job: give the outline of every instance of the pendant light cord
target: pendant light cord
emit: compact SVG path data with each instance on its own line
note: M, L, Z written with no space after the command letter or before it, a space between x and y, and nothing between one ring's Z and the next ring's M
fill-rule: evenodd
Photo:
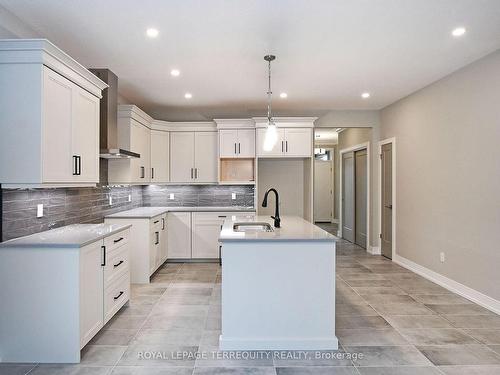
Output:
M272 112L271 102L272 100L271 81L271 62L269 59L268 64L268 93L267 91L268 97L268 112L267 110L268 123L271 124L272 120L271 112Z

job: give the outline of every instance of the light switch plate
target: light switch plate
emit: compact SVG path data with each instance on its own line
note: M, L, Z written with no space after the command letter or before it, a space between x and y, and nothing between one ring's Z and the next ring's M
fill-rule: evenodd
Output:
M43 215L43 204L38 204L37 207L37 218L39 218L43 217L44 213Z
M234 200L236 199L236 193L232 193L231 195L231 199Z
M169 196L169 198L170 200L174 200L174 193L170 193Z

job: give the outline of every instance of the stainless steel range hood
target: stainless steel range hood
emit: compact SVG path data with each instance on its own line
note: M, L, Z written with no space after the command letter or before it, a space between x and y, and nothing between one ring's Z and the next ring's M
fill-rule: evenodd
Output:
M100 158L105 159L116 159L139 158L141 155L132 151L118 148L117 139L118 139L117 126L117 104L118 94L117 90L118 86L118 78L113 72L108 69L88 69L103 81L109 85L109 87L103 91L100 106Z

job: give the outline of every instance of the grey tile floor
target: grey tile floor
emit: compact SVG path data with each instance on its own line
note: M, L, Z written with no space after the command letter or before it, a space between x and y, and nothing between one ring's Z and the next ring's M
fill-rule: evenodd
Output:
M225 356L216 349L220 332L221 275L218 264L165 264L154 276L150 285L133 285L130 306L125 306L83 350L81 365L0 365L0 374L114 375L223 374L282 375L295 374L420 375L432 374L463 375L500 374L500 317L402 268L379 256L372 256L353 244L342 241L337 244L337 335L340 341L339 357L332 357L331 352L308 353L308 357L290 357L268 352L251 352L244 358ZM195 357L194 353L207 353L205 357ZM352 354L356 354L360 357L353 361Z

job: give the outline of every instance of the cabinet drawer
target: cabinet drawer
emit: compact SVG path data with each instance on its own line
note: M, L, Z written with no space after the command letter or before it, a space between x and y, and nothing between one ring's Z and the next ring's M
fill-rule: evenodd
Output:
M104 268L104 285L106 289L110 285L122 275L129 272L129 259L128 246L121 246L106 254L106 264Z
M130 290L130 280L129 275L130 274L126 273L112 284L105 290L104 301L104 323L107 323L125 303L129 300Z
M126 228L126 230L119 232L104 239L104 244L106 247L106 251L109 253L113 251L115 249L124 244L128 243L130 234L130 230Z

